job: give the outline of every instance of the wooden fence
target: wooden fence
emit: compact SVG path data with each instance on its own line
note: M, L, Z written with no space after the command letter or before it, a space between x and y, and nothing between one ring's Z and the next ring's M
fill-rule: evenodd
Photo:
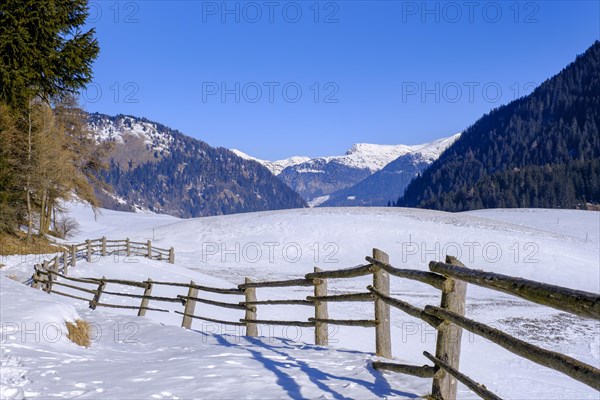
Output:
M325 271L317 269L301 278L281 281L256 282L246 277L245 282L234 288L217 288L199 285L195 283L161 282L149 279L142 282L101 278L72 278L54 269L44 269L36 266L32 284L48 292L88 301L91 308L102 307L135 309L143 317L147 311L170 312L163 308L149 307L150 302L180 303L184 311L173 311L182 316L182 327L190 329L195 319L211 322L245 327L247 336L258 336L258 324L304 327L314 327L315 345L328 345L328 325L355 326L375 329L375 354L384 358L391 358L390 307L394 307L434 327L437 331L436 354L422 353L433 365L418 366L379 361L372 362L373 368L433 379L431 396L437 399L456 399L457 382L461 382L484 399L500 399L483 385L473 380L459 371L462 329L465 329L503 347L514 354L567 375L595 389L600 391L600 370L566 355L541 348L464 316L467 283L514 295L529 301L583 317L600 320L600 295L504 275L467 268L453 257L447 257L445 262L430 262L428 271L392 267L385 252L374 249L372 257L366 257L368 264L348 269ZM396 298L390 297L390 276L429 284L441 292L439 304L426 306L422 309ZM270 305L284 305L314 307L314 317L302 321L258 319L257 307ZM330 318L327 305L331 302L373 302L373 319L349 320ZM314 295L302 299L258 300L257 289L271 287L300 287L313 287ZM328 281L334 279L348 279L372 274L372 285L368 285L364 293L328 295ZM196 303L245 311L244 317L235 322L196 315ZM140 300L139 306L106 304L101 301L102 294L128 297ZM160 285L182 288L186 293L174 297L152 296L153 288ZM240 296L240 301L236 303L211 300L199 296L200 292ZM130 294L106 290L107 284L116 284L144 289L142 294ZM79 290L85 294L77 296L56 290L56 286ZM92 284L96 289L79 287L76 283Z
M165 249L153 246L151 240L144 242L140 242L130 241L128 238L124 240L107 240L105 236L101 238L92 240L87 240L83 243L67 245L58 245L64 252L56 254L52 259L44 260L40 265L41 269L46 270L52 270L55 272L61 272L67 276L69 267L75 267L78 259L84 259L88 262L91 262L94 255L104 256L117 255L126 257L141 256L151 259L159 260L163 260L173 264L175 260L175 255L174 248Z

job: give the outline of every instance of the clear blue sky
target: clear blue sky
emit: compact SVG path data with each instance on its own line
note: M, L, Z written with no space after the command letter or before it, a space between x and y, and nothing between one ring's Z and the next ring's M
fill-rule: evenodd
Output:
M461 131L491 109L530 92L533 87L559 71L600 37L600 9L598 1L468 1L444 2L400 1L258 1L254 2L190 1L108 1L90 2L90 25L95 27L102 51L94 66L94 82L81 99L87 111L142 116L165 124L213 145L239 149L260 158L279 159L294 155L340 155L354 143L417 144Z

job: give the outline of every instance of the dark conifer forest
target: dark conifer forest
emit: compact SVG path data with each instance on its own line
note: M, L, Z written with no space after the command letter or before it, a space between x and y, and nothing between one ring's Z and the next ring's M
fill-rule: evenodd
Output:
M451 211L461 211L484 208L539 207L550 208L585 208L587 204L599 204L600 197L600 42L596 41L587 51L555 76L541 84L533 93L492 111L477 121L421 175L412 181L395 205L405 207L419 207Z
M149 123L154 126L158 135L163 138L168 138L167 150L159 152L153 150L147 145L138 152L131 153L132 143L115 143L115 147L109 167L100 174L101 179L107 183L115 194L126 201L128 205L134 205L154 211L184 218L245 212L307 207L303 199L262 165L254 161L242 159L227 149L211 147L206 143L183 134L158 123L152 122L145 119L119 115L115 117L92 113L89 118L92 126L98 126L102 121L118 125L139 122ZM119 208L117 203L110 204L110 198L100 196L104 206L112 208ZM127 150L129 158L115 157Z

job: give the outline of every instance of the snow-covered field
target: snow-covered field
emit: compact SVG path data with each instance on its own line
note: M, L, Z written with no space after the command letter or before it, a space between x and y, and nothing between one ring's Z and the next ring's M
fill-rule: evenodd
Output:
M374 350L373 328L330 327L331 348L314 347L311 329L260 327L261 340L239 338L240 329L194 320L192 332L179 328L181 315L148 311L147 318L136 318L131 310L88 310L85 303L29 289L6 277L23 280L30 276L34 257L11 256L0 261L7 266L0 271L2 336L2 397L175 398L346 398L413 397L429 393L431 380L373 371L368 366ZM489 210L455 214L423 210L389 208L309 209L258 213L184 220L163 216L105 211L95 221L90 210L80 205L70 206L83 228L73 242L105 236L111 239L153 240L160 247L176 247L176 265L144 259L126 260L110 257L80 263L69 272L74 276L105 276L113 278L168 280L231 288L249 277L255 280L298 278L318 266L323 269L338 269L362 264L375 246L389 253L392 265L426 270L429 260L442 260L445 254L457 255L469 267L513 275L596 293L600 292L600 213L565 210ZM541 347L564 353L600 368L600 324L496 292L469 285L467 316L497 327ZM517 399L598 399L598 392L561 374L522 359L484 339L464 333L460 369L502 397ZM394 357L400 362L421 365L428 363L421 352L435 350L435 330L398 311L392 309L392 343ZM90 349L81 349L63 338L53 343L41 327L59 325L78 316L93 323L99 336ZM439 292L424 284L391 278L392 295L418 306L439 303ZM309 306L259 306L258 319L305 320L313 314ZM374 311L369 303L329 303L330 318L369 319ZM310 288L257 289L258 299L302 298L311 294ZM329 281L330 293L364 292L369 278ZM198 303L195 314L236 321L243 313ZM106 295L101 299L109 303L139 305L136 300ZM153 295L174 296L185 292L156 285ZM204 297L231 302L241 301L240 297L200 294ZM182 311L181 305L150 302L150 306ZM459 385L459 398L476 398L469 390ZM138 292L134 289L108 285L107 290ZM40 329L37 342L35 324L39 322Z

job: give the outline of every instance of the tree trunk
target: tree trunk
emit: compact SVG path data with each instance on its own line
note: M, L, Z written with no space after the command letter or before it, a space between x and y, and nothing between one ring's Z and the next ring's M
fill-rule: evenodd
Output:
M43 236L44 232L45 222L46 216L47 196L47 191L44 191L43 195L42 195L40 212L39 231L39 236Z
M33 227L33 213L31 201L31 171L32 149L32 132L31 109L31 100L29 101L28 120L28 158L27 173L26 192L27 214L28 212L27 220L28 218L27 241L30 242L31 240L32 233Z
M54 201L48 197L46 208L46 213L44 219L44 233L48 233L50 231L50 227L53 216L53 214L55 218L54 207Z
M27 182L26 195L26 199L28 218L27 241L31 243L31 238L33 226L33 212L31 203L29 187L30 183L30 179L28 175Z
M52 227L56 230L57 223L56 218L57 211L55 206L56 202L54 200L51 205L52 221ZM48 232L50 228L50 224L48 224Z

